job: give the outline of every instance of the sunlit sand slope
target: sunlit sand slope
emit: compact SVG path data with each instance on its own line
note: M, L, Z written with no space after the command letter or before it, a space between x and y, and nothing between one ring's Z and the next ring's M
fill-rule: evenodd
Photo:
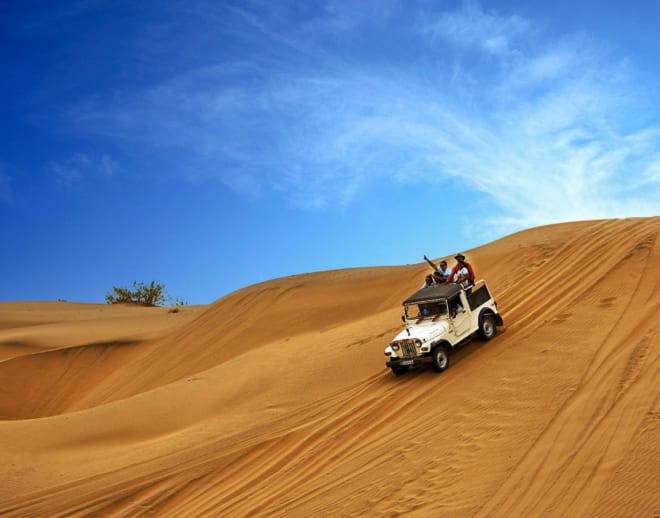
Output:
M5 333L13 333L0 366L0 461L0 516L393 516L652 516L660 514L660 363L658 345L660 302L660 217L574 223L530 229L466 253L480 276L488 280L505 320L505 328L487 345L476 340L453 356L451 368L442 374L420 369L398 378L384 368L383 348L401 327L399 302L419 286L428 267L423 264L317 273L274 280L240 290L195 313L168 314L144 336L136 332L135 322L118 313L116 327L98 326L98 335L81 342L35 344L33 328L8 315L12 304L0 305L0 346ZM61 336L82 337L81 323L40 309L40 319L60 327Z
M19 419L48 416L79 408L90 390L106 377L117 371L121 371L128 360L142 353L142 347L135 346L152 341L198 316L207 306L188 306L172 312L171 308L148 308L122 305L116 306L51 302L23 302L19 303L0 303L0 419Z

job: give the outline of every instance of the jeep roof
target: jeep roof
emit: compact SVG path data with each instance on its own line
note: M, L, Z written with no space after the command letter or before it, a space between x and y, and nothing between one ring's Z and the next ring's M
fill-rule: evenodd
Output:
M452 284L441 284L422 288L406 299L402 304L411 304L423 301L442 298L450 299L459 294L462 290L458 284L450 283Z

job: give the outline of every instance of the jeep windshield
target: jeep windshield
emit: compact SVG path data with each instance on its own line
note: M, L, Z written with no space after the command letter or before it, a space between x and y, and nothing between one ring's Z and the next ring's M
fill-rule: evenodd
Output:
M408 320L415 320L423 318L428 318L435 320L442 317L446 317L448 314L447 304L446 300L436 301L427 301L416 303L410 303L404 305L405 318Z

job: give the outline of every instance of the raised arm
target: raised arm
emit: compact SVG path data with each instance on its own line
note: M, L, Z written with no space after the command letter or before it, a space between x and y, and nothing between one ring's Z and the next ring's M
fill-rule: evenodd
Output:
M432 261L425 255L424 254L424 258L427 263L435 270L437 270L437 268L436 264Z

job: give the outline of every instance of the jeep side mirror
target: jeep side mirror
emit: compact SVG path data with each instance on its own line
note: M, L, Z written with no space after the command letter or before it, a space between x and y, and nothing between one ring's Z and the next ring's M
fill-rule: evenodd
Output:
M403 316L402 314L401 318L404 323L406 322L404 314Z

